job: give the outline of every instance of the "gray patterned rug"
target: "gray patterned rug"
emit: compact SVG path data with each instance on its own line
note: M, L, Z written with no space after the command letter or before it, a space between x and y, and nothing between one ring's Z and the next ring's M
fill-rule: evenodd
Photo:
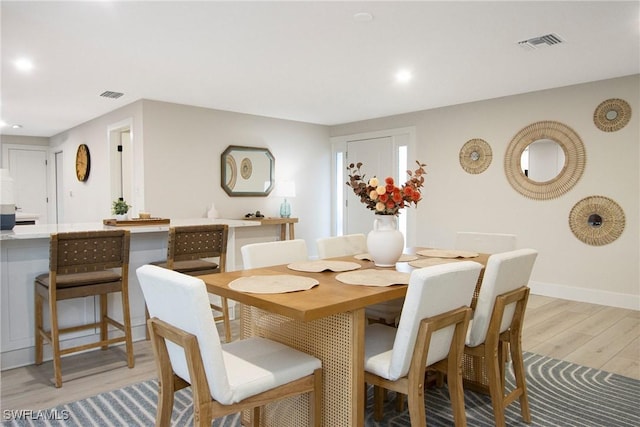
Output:
M640 427L640 381L614 374L530 353L525 353L525 363L532 420L531 426L624 427ZM153 426L157 399L157 382L147 381L47 410L19 414L20 420L3 421L2 426L73 426L82 427L95 426L116 427ZM425 397L428 426L453 426L448 392L446 388L429 388ZM466 391L465 400L468 426L494 426L491 404L488 396ZM381 423L372 419L372 393L369 389L365 426L371 427L389 427L410 426L408 411L395 412L392 401L385 410L385 418ZM193 412L190 389L185 389L176 394L173 415L173 426L193 426ZM517 401L507 408L507 426L527 426L521 420ZM233 415L212 422L215 427L240 427L239 415ZM513 385L513 377L508 373L506 381ZM12 413L3 413L3 419L11 418Z

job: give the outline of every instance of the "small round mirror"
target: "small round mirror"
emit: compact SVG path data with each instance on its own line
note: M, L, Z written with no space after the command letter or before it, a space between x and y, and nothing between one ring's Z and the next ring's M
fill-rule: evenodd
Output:
M480 157L480 155L477 151L473 151L470 155L470 159L475 162L476 161L478 161Z
M554 179L560 174L565 165L565 154L562 146L555 141L550 139L540 139L534 141L526 147L521 156L520 163L522 172L531 180L537 182L546 182Z
M589 216L587 220L587 221L590 227L597 228L602 225L602 217L598 214L594 213L590 215Z
M613 110L608 110L605 115L606 119L610 121L615 120L618 116L618 115L617 111Z

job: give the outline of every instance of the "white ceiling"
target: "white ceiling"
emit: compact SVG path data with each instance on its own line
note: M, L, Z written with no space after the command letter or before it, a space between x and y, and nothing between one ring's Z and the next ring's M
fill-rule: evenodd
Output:
M10 125L21 124L23 129L2 128L3 135L51 136L142 98L328 125L415 111L640 73L640 1L588 1L500 1L494 2L372 1L335 2L317 1L277 2L267 1L77 2L1 1L2 72L0 118ZM559 35L566 43L529 50L518 45L518 41L551 33ZM13 62L23 56L30 57L36 66L30 73L19 73ZM393 81L393 74L401 67L412 71L414 79L404 86ZM374 16L370 22L356 22L353 14L366 11ZM125 93L117 100L99 97L105 90Z

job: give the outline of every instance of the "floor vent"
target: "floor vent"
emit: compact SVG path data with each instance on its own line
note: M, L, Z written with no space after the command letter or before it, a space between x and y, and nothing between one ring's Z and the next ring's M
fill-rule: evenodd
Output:
M102 97L108 98L115 99L119 98L125 94L123 93L111 91L106 91L100 94L101 98Z
M518 44L522 47L528 50L535 49L546 46L551 46L563 43L564 41L556 34L553 33L537 37L531 38L527 40L519 41Z

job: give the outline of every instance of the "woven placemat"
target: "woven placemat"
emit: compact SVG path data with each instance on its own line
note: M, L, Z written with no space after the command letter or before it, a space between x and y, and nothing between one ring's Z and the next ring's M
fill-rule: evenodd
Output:
M264 276L252 276L242 277L234 280L229 284L229 288L242 292L262 294L274 294L301 291L311 289L320 283L315 279L303 276L289 275L266 275Z
M350 285L375 286L389 286L399 284L409 284L410 273L406 273L389 270L365 269L367 270L360 270L337 274L336 279L342 283Z
M318 260L314 261L304 261L291 263L287 267L292 270L306 272L321 272L325 271L342 272L354 270L361 268L360 264L354 262L323 260Z
M427 257L444 258L472 258L480 256L478 253L474 252L459 250L428 249L424 249L417 252L417 254L423 256Z

